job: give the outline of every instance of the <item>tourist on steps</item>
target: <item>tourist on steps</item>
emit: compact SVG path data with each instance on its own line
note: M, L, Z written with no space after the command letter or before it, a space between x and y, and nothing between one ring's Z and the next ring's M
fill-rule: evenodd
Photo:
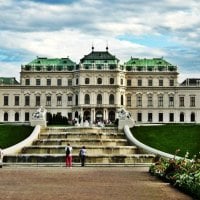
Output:
M79 155L81 162L81 166L84 167L85 165L86 153L86 149L84 145L80 150Z
M66 161L65 159L66 165L66 167L68 167L72 168L72 148L69 143L68 143L66 147L65 146L66 157Z

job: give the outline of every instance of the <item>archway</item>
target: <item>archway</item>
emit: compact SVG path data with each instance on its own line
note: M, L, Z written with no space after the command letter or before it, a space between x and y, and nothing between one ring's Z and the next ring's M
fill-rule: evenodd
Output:
M86 120L89 122L91 118L91 114L90 111L86 110L84 113L84 117L83 115L85 121Z
M103 120L103 112L100 110L96 112L96 122L102 122Z

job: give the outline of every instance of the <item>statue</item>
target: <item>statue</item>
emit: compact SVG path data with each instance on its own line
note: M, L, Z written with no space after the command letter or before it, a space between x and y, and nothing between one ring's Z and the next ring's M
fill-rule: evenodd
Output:
M40 126L46 127L46 109L41 106L32 114L31 125L31 126L42 125Z
M125 108L120 108L120 110L119 108L117 112L118 116L119 117L117 117L119 121L118 122L118 129L123 129L124 127L124 125L128 125L129 127L133 127L135 122L134 121L131 117L131 113L124 109Z

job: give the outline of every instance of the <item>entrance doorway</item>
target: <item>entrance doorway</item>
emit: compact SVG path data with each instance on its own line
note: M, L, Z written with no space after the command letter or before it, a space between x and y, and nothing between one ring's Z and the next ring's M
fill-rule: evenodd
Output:
M115 120L115 112L114 111L110 111L109 114L109 120L112 122L116 121Z
M103 120L103 112L101 111L97 111L96 114L96 122L102 122Z
M91 119L91 115L90 111L85 111L84 114L84 118L83 116L84 120L87 120L89 122Z

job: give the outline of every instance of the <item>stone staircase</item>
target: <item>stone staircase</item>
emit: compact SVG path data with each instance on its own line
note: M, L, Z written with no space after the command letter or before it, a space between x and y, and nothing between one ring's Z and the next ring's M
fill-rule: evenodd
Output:
M115 128L80 128L76 127L70 128L55 128L51 127L41 131L38 139L30 146L24 147L20 153L20 154L9 156L4 157L4 162L8 164L10 163L15 164L45 165L50 166L48 165L57 166L57 165L64 166L65 164L65 147L69 142L73 149L73 166L80 166L80 160L78 156L80 148L84 145L87 150L86 166L138 166L149 165L153 162L154 155L150 154L142 154L137 147L129 145L127 140L123 132Z

